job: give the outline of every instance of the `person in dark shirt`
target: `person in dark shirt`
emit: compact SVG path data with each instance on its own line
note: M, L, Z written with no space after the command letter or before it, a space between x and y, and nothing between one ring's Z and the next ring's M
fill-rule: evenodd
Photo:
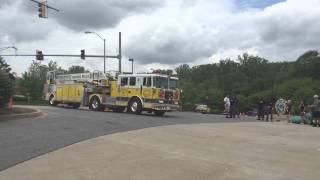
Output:
M264 104L263 100L260 100L258 106L258 116L257 120L264 120Z
M287 114L288 123L291 123L291 117L292 111L293 107L292 109L292 104L293 104L291 100L288 100L286 104L286 108Z
M305 123L304 119L305 113L305 104L303 100L302 100L299 105L300 114L301 118L301 124L304 124Z
M234 100L234 117L233 117L234 119L236 115L238 119L239 118L240 118L239 103L238 99L237 99L235 95Z
M230 98L230 113L229 117L231 118L235 118L235 99L232 95Z
M266 115L266 121L269 121L269 117L271 122L273 122L273 113L272 115L273 111L273 106L274 106L272 102L270 102L266 107L266 113L265 111Z
M314 101L312 106L313 112L313 116L314 120L313 124L316 128L316 126L320 127L320 104L319 97L318 95L314 95Z

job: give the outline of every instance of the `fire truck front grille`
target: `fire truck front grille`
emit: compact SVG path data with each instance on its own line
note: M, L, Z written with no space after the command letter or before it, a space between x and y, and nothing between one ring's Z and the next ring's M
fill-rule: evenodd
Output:
M171 91L165 91L165 98L166 100L170 100L173 99L173 92Z

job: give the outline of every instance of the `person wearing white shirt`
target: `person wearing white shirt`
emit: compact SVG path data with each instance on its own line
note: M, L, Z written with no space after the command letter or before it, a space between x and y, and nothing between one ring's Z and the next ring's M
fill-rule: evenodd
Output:
M226 118L229 118L230 110L230 99L228 94L224 99L223 101L224 101L225 112L226 114Z

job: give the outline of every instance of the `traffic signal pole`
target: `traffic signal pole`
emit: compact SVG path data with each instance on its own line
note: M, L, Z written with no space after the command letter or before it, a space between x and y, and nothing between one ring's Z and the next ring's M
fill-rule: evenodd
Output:
M104 55L85 55L84 53L84 57L95 58L104 58L104 61L106 57L107 58L114 58L119 60L119 72L122 73L122 57L121 40L121 32L119 32L119 54L117 55L105 55L105 51L104 50ZM80 55L68 54L43 54L41 50L41 56L46 57L77 57L81 58L82 57L80 53ZM14 55L4 54L1 55L0 53L0 56L15 56L32 57L36 57L40 55L37 53L35 54L18 54ZM105 61L104 62L104 68L105 66Z
M43 5L49 9L55 10L55 11L59 12L60 10L46 4ZM40 2L35 0L29 0L31 1L38 4L42 4L44 2Z
M81 55L76 55L60 54L43 54L44 58L45 56L48 57L77 57L81 58ZM105 55L107 56L99 55L85 55L85 57L101 58L114 58L119 59L119 56ZM0 56L18 56L33 57L31 56L35 57L37 55L35 54L23 54L11 55L5 54L1 55L0 53Z

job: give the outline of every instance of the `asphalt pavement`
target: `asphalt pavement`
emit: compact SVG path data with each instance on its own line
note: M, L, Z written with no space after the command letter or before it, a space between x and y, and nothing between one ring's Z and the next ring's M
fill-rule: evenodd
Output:
M294 124L288 124L284 122L275 123L256 121L256 122L188 124L155 127L101 136L74 144L43 155L9 168L0 172L0 180L58 180L62 179L73 180L104 180L108 179L115 180L131 180L135 179L144 180L213 180L315 180L320 178L320 143L319 139L320 135L319 128Z
M8 168L16 164L72 144L92 138L109 134L159 126L182 124L207 123L217 123L249 122L254 120L249 118L233 119L227 119L220 115L210 115L186 112L172 112L168 113L163 117L157 117L150 114L134 115L125 113L103 112L96 112L83 109L79 110L60 107L38 106L33 106L33 108L38 108L47 114L37 118L29 118L17 120L0 120L0 171Z

